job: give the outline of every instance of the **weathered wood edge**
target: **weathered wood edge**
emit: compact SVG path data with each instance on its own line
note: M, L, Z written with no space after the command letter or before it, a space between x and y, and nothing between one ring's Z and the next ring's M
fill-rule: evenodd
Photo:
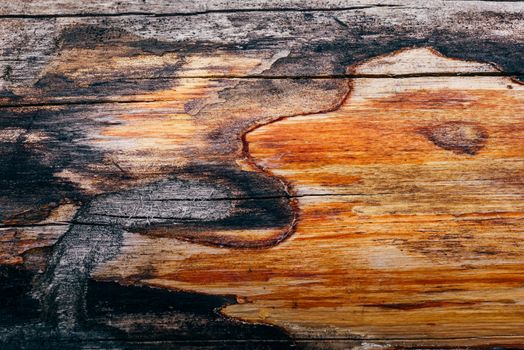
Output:
M48 18L1 18L0 53L0 98L13 100L17 97L13 90L20 87L43 88L57 94L61 84L71 84L70 77L59 71L46 76L45 66L60 64L60 57L75 57L71 52L86 50L92 54L102 53L113 60L140 56L152 58L163 64L145 66L142 70L130 69L124 74L116 70L113 77L95 75L89 69L85 70L82 84L104 84L108 89L119 90L124 85L145 86L180 77L209 78L345 78L354 77L345 70L348 65L403 48L429 46L450 57L492 63L500 67L502 74L521 76L523 71L522 49L524 20L521 15L524 11L524 3L498 3L482 2L461 6L441 2L421 7L413 4L389 8L374 7L349 10L325 11L295 11L210 13L191 16L160 17L141 15L114 17ZM210 71L185 68L181 62L186 59L201 58L209 60L212 52L220 52L231 57L264 60L272 69L230 72L227 65L219 65ZM87 66L85 62L78 62L79 68ZM91 64L103 64L95 59Z
M317 5L312 6L307 2L296 0L260 0L247 2L239 0L225 1L221 0L203 1L190 1L186 0L174 2L166 0L143 1L137 0L122 2L113 0L109 1L98 0L87 3L81 3L71 0L54 1L50 0L31 2L27 1L10 2L6 1L0 11L0 17L18 17L22 18L41 17L71 17L94 16L122 16L145 15L176 16L189 16L214 13L241 12L284 12L339 11L343 10L387 7L420 6L420 2L410 0L406 1L398 0L379 1L367 0L323 0ZM455 6L486 3L490 2L492 6L508 6L507 2L518 3L522 0L512 0L508 1L496 0L489 1L483 0L443 0L421 4L425 7L432 7L436 5L445 3Z

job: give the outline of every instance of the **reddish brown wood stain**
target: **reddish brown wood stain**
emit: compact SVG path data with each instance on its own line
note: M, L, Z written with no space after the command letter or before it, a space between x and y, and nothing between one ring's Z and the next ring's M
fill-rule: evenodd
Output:
M454 151L452 152L474 155L481 149L483 148L489 136L485 129L478 125L460 122L449 122L442 124L436 125L424 128L420 130L421 134L425 136L436 145L444 149Z

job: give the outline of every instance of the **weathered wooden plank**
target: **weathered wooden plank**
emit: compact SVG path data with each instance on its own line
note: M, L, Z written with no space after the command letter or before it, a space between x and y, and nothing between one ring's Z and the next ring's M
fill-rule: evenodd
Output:
M293 235L272 249L246 250L214 248L173 240L167 228L160 239L134 234L124 235L122 255L96 272L97 278L126 280L128 275L155 286L237 296L237 303L222 309L225 314L256 322L267 322L281 326L297 337L327 337L389 339L390 344L415 344L418 339L431 339L432 345L453 346L447 338L464 338L463 346L472 338L483 338L486 344L495 344L497 337L521 335L524 309L520 306L523 260L521 243L524 187L523 87L503 77L431 77L392 80L360 79L354 80L350 94L331 112L273 119L251 129L245 138L252 161L245 164L246 169L260 169L285 181L290 196L296 196L297 215ZM409 58L409 52L396 54L399 67L404 67L403 57ZM357 71L377 68L376 61L367 66L357 67ZM144 271L144 266L152 266L154 273Z
M88 3L46 0L7 2L0 10L0 337L2 348L141 348L300 348L481 347L520 347L524 342L522 296L524 192L524 89L517 79L523 74L523 2L440 1L427 4L411 1L263 1L129 2L95 1Z
M186 15L195 15L207 13L234 12L251 12L264 11L268 12L285 11L289 12L324 11L338 11L348 9L355 9L389 7L416 7L422 5L416 1L406 1L394 0L384 1L362 0L324 0L311 3L297 0L260 0L247 2L239 0L184 1L150 0L146 2L141 0L134 0L125 2L115 1L98 0L87 3L81 3L70 0L51 1L47 0L38 2L24 0L15 2L6 2L0 10L0 16L96 16L145 14L161 16ZM421 4L425 7L440 6L446 5L456 7L470 8L474 6L487 6L481 1L458 1L437 1ZM508 8L507 1L494 1L503 4L490 4L490 8Z
M369 344L376 346L441 346L514 345L522 343L522 254L524 115L523 85L502 76L439 76L439 72L494 72L493 66L451 60L430 49L413 49L378 58L351 67L352 73L376 77L349 79L176 79L172 88L151 92L153 102L3 108L3 151L6 156L2 202L2 263L24 267L39 277L32 293L39 297L41 309L26 301L28 308L21 312L33 320L42 312L48 323L30 330L21 325L3 335L4 339L54 337L47 324L57 324L63 336L80 330L80 339L114 338L125 333L127 341L143 337L143 327L154 328L153 336L185 337L194 332L197 338L229 337L239 324L227 324L221 332L209 330L221 318L210 320L209 310L219 306L224 314L243 320L275 324L302 341L301 346L315 348ZM88 283L89 276L126 285L143 285L234 297L214 300L200 316L187 308L148 319L149 308L142 309L124 298L121 306L115 305L115 293L141 300L156 293L146 287L123 287ZM240 335L252 334L277 343L241 346L290 346L289 338L276 330L246 328ZM376 79L393 71L405 75L424 71L435 76ZM175 303L178 292L167 292L158 310ZM81 326L85 319L110 328L88 331ZM18 310L4 307L12 324L20 324ZM307 338L340 338L339 342L307 342ZM102 312L97 302L108 306L109 313ZM52 251L41 249L57 241ZM201 329L190 325L201 319ZM167 344L151 341L152 348Z
M39 2L25 1L5 4L0 13L3 16L91 16L144 14L165 16L186 15L195 15L208 13L225 12L290 11L323 10L341 10L351 8L391 6L399 5L400 1L391 1L384 4L376 1L362 0L347 1L331 0L316 3L312 6L301 1L291 0L278 1L270 0L245 2L236 0L230 1L217 0L207 1L149 1L145 3L141 1L129 1L125 3L114 1L95 1L85 4L67 0L65 1L43 1Z
M114 99L161 87L169 79L180 77L254 77L260 76L281 77L347 77L346 66L405 47L420 46L432 46L449 57L495 63L506 74L522 74L523 3L500 4L467 2L459 7L441 3L424 7L411 5L389 8L375 7L327 12L224 13L204 14L186 17L131 16L100 18L22 18L0 19L0 55L2 78L0 82L1 103L6 104L45 103L57 100Z

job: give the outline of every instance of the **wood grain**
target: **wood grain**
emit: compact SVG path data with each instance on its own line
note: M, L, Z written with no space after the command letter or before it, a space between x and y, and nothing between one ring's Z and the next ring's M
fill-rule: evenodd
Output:
M357 337L416 341L429 338L441 346L452 346L446 338L510 337L518 335L523 326L523 311L520 307L523 259L521 242L523 211L523 87L505 78L492 77L470 78L425 78L395 80L359 79L353 82L351 92L333 112L284 118L258 127L246 135L249 152L257 166L289 183L292 196L297 198L300 213L294 234L287 241L267 250L227 250L130 235L125 237L122 257L95 274L101 279L126 278L128 273L144 266L153 266L155 273L143 279L141 283L208 293L237 295L238 303L222 310L228 315L256 322L269 322L285 328L298 337ZM392 57L387 69L403 66L414 54L408 51ZM416 54L421 64L426 56L431 69L432 60L444 60L420 49ZM374 62L355 69L365 71L378 64ZM149 246L149 252L143 252L142 246Z
M72 102L131 99L147 90L155 90L178 77L220 76L225 77L344 77L346 66L406 47L431 46L447 56L497 64L507 74L522 75L523 3L468 1L446 2L439 1L421 5L417 2L392 3L391 7L369 2L323 2L309 11L302 11L304 6L290 1L290 11L278 10L286 5L262 1L242 6L256 9L251 12L234 12L238 3L169 2L176 12L192 11L196 8L226 9L224 13L197 13L191 16L151 16L144 14L102 17L94 15L50 18L37 15L61 12L71 14L89 12L90 6L67 2L67 6L58 2L13 2L4 7L5 17L0 19L2 31L0 37L1 59L0 100L4 105L33 104L62 101ZM105 7L93 2L93 8L119 13L118 8L136 9L136 3L116 4L105 2ZM153 12L165 13L165 1L144 5ZM228 55L230 61L213 61L217 55ZM26 13L28 17L18 18L16 13ZM258 60L266 61L253 68ZM257 8L273 10L256 12Z
M292 1L127 2L97 1L87 4L67 1L11 2L0 9L0 269L0 338L5 349L236 348L268 349L293 347L319 349L521 347L524 343L522 224L524 215L524 114L522 2L442 1L426 4L410 1L324 1L308 3Z

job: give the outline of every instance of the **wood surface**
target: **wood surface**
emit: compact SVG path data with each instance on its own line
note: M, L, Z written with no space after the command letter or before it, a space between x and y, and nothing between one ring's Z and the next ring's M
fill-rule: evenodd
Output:
M423 3L412 1L180 1L80 2L63 1L7 1L0 9L0 304L0 339L3 349L207 349L265 349L298 347L308 349L473 348L524 347L524 223L524 2L442 1Z

